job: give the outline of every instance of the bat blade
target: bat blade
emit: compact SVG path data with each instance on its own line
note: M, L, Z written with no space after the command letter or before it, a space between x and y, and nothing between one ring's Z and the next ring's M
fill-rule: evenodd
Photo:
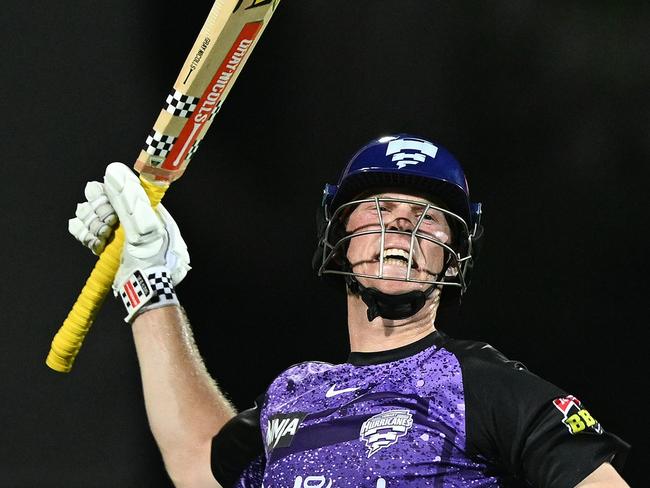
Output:
M182 175L217 113L242 70L275 9L279 0L228 0L215 3L184 64L144 146L135 164L135 170L151 179L172 182ZM233 12L227 17L223 12Z
M206 20L148 137L134 165L135 170L140 173L140 180L154 207L159 203L170 183L181 177L240 73L277 6L280 0L216 0ZM118 227L112 240L103 251L68 315L53 339L46 361L47 366L58 372L69 372L86 336L110 288L119 267L124 238L123 228Z

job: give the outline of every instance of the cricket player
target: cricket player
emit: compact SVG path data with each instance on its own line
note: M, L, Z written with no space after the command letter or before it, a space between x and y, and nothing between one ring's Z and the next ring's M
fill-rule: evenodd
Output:
M173 219L162 205L152 210L134 172L119 162L107 166L103 182L90 182L69 231L96 254L101 252L118 221L125 227L126 243L113 288L126 307L125 319L131 326L140 365L148 419L171 479L179 487L353 488L420 487L628 487L620 473L630 445L606 429L580 399L534 374L518 361L510 360L488 344L452 338L436 328L436 315L457 306L471 279L483 230L480 204L472 202L463 170L454 156L440 144L409 134L394 134L368 142L351 158L336 184L324 186L314 268L325 279L338 281L347 294L350 355L343 365L309 361L288 367L256 398L253 408L237 413L206 370L175 290L190 268L189 252Z

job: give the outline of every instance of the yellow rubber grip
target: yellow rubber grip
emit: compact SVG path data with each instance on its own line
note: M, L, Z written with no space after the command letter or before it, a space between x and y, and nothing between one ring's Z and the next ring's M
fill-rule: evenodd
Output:
M116 230L112 240L103 251L68 315L52 341L50 351L46 359L46 365L57 372L69 372L85 338L106 296L111 290L113 281L120 265L122 251L124 244L124 231L120 225ZM158 205L169 185L160 185L139 177L153 208Z

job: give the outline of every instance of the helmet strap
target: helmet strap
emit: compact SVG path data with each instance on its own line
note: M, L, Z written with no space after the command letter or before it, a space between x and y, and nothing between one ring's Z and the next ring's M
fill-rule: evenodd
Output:
M405 319L414 315L423 308L426 302L438 285L432 285L424 291L416 290L401 294L387 294L380 291L375 288L369 288L365 287L352 276L346 276L346 280L348 287L353 294L359 295L368 308L367 313L368 322L372 322L377 316L391 320Z
M405 319L414 315L424 307L427 299L431 296L435 289L441 289L442 285L433 284L424 291L416 290L401 294L390 294L384 293L375 288L369 288L365 287L358 281L354 275L345 275L345 280L348 288L352 294L359 295L364 303L368 306L367 313L368 322L372 322L378 316L386 319L393 320ZM446 257L442 268L440 272L437 276L441 276L443 281L445 280L446 272L449 268L452 261L451 256L445 251ZM351 270L350 264L346 259L345 267Z

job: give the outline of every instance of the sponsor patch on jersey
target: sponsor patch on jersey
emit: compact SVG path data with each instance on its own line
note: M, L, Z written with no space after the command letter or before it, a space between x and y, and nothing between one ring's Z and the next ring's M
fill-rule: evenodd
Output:
M293 488L331 488L333 481L331 478L327 478L324 476L321 475L317 476L308 476L304 478L302 476L298 476L294 479Z
M394 444L409 431L413 424L412 415L408 410L400 409L396 409L383 412L367 419L362 425L360 432L360 440L364 442L368 450L367 455L369 458L377 452Z
M554 399L553 404L563 415L562 421L572 435L583 433L592 433L601 434L603 429L599 422L591 416L589 412L585 409L579 399L569 394L568 396Z
M291 444L294 437L300 424L306 415L306 413L300 412L295 412L286 414L276 414L268 418L267 426L266 445L268 453L278 447L287 447Z

